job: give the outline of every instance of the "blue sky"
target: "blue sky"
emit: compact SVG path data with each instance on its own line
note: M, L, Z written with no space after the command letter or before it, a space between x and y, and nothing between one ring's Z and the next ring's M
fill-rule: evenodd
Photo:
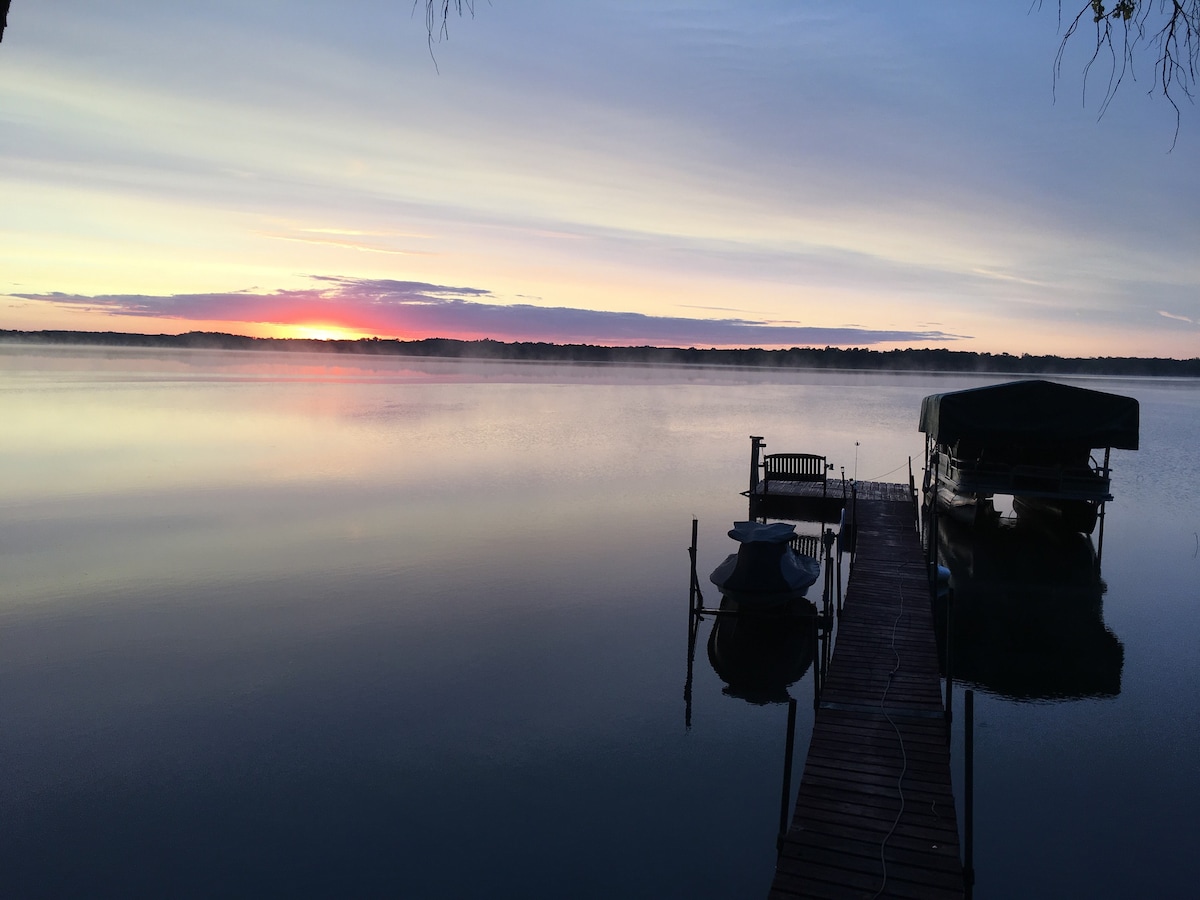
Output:
M1056 6L1018 3L700 2L494 0L451 22L449 40L427 46L423 13L407 0L150 2L127 0L14 0L0 58L0 327L172 332L202 329L261 335L446 336L694 346L934 346L995 352L1200 357L1200 115L1188 105L1174 150L1175 112L1151 90L1150 56L1099 119L1107 69L1084 81L1088 34L1075 40L1056 87L1052 68L1060 37Z

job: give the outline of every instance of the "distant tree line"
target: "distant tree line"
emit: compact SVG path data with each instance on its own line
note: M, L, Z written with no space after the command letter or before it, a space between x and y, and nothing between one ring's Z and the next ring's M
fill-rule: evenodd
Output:
M943 349L904 349L880 351L863 348L720 349L631 347L482 340L469 341L439 338L406 341L391 339L330 340L259 338L208 332L151 335L111 332L42 331L0 330L0 343L206 350L271 350L348 354L633 365L680 365L971 373L1185 377L1200 377L1200 358L1181 360L1165 358L1107 357L1078 358L984 353Z

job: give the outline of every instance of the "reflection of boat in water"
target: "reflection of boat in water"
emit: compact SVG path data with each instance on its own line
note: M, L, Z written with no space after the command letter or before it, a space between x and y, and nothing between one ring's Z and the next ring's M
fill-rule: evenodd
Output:
M1054 530L1068 532L1079 532L1090 535L1096 527L1099 511L1099 503L1083 499L1041 497L1037 496L1018 496L1013 496L1013 508L1018 518L1034 524L1039 524Z
M1123 650L1121 643L1102 622L1102 597L1105 590L1090 537L1077 532L1048 532L1018 524L981 532L944 519L939 525L939 559L950 571L949 583L954 592L952 658L954 678L1009 697L1028 700L1115 696L1120 693ZM944 654L944 599L939 601L937 620Z
M1139 439L1139 403L1133 398L1044 381L1028 380L927 396L922 402L919 429L928 436L927 495L935 498L939 510L954 518L973 524L996 524L991 498L996 494L1012 495L1017 515L1032 516L1063 531L1093 532L1101 505L1111 499L1109 457L1112 448L1137 450ZM1105 449L1103 464L1092 460L1091 450Z
M737 553L731 554L711 573L710 579L726 599L735 602L742 608L771 608L802 598L820 574L820 561L815 557L796 552L792 547L795 525L779 522L767 524L750 521L737 522L727 534L741 544Z
M957 490L939 482L936 491L936 501L940 512L961 523L969 525L994 525L998 521L999 515L994 506L992 496Z
M809 669L815 657L816 606L806 599L796 599L771 612L757 615L721 615L714 622L707 646L710 665L726 685L723 693L758 704L789 701L788 687L801 679ZM720 608L724 611L732 611L736 604L725 598Z

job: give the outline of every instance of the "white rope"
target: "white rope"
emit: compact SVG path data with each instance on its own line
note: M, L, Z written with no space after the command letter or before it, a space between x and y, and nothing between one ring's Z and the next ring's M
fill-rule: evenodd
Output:
M909 465L908 460L890 471L868 480L874 482L878 482L887 477L905 468ZM914 457L918 459L922 458L924 450L920 449L918 453L914 454L910 454L910 457Z
M883 881L879 889L873 896L872 900L877 900L883 893L886 888L888 878L885 852L886 846L896 829L905 809L905 800L902 788L902 782L907 770L907 757L901 732L887 710L885 701L893 679L900 667L900 658L895 646L896 631L900 620L904 614L904 596L902 584L898 584L900 603L900 610L893 624L891 643L891 649L895 657L895 665L888 675L888 680L881 698L880 707L885 717L896 733L902 756L902 769L897 781L897 789L900 800L900 808L891 827L881 842L880 855L883 877Z

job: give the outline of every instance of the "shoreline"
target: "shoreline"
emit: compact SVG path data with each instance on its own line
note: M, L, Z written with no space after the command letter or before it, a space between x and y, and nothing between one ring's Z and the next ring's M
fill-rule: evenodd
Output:
M259 338L215 332L152 335L135 333L68 331L24 331L0 329L0 344L29 347L84 346L110 348L307 352L368 357L383 356L596 365L706 367L710 368L890 372L916 374L982 374L1052 376L1200 377L1200 357L1184 360L1170 358L1104 357L1081 358L983 353L943 349L872 350L863 348L717 349L595 345L430 338L408 341L393 339L324 340L303 338Z

